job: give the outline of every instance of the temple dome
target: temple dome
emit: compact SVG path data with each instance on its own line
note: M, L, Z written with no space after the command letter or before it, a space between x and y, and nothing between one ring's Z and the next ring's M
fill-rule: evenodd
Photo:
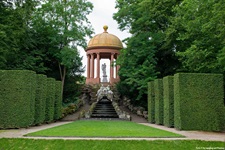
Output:
M86 50L98 48L109 48L118 49L122 49L123 47L121 40L116 36L112 34L110 34L107 32L108 26L104 26L104 28L103 26L104 32L100 34L95 35L90 41L89 40L88 46Z

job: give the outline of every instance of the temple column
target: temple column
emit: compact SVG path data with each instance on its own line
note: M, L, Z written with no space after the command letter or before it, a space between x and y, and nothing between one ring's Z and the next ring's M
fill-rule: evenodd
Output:
M114 53L111 53L110 66L110 79L113 79L114 77L114 68L113 64L114 58Z
M118 73L120 66L118 65L116 65L116 79L118 79L119 78Z
M90 55L88 53L87 58L87 78L90 78Z
M120 66L116 65L116 78L115 76L116 80L118 77L118 73L119 67ZM120 54L117 54L115 59L117 60L117 59L119 55Z
M97 53L97 78L100 78L100 55L101 54Z
M89 77L94 78L94 54L92 52L91 57L91 76Z

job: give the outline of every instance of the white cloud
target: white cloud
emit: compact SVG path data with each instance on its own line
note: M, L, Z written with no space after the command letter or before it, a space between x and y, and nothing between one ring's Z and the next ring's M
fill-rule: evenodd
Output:
M113 19L113 13L116 13L117 11L115 8L115 0L89 0L93 5L94 6L93 11L89 16L87 16L92 25L92 26L94 29L95 34L98 34L103 32L104 31L103 28L104 25L108 25L108 32L117 36L122 40L129 36L129 34L125 31L123 32L118 29L118 25L116 21L114 20ZM86 52L84 50L80 50L80 53L83 58L82 63L83 61L83 66L86 66L87 62L86 56ZM107 63L107 74L109 78L109 60L102 59L100 64ZM88 42L91 39L87 39L87 44ZM82 75L86 76L86 70L85 73Z

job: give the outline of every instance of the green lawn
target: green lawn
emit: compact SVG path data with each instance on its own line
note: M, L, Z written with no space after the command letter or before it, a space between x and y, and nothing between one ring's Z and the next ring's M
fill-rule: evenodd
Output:
M70 136L77 137L183 137L181 135L162 130L143 125L138 124L133 122L125 121L103 121L83 120L81 121L77 121L67 124L60 126L55 127L37 132L31 133L27 135L30 136L57 136L72 137Z
M126 141L122 140L113 140L109 141L107 140L103 141L93 140L45 140L23 139L0 139L0 150L35 150L71 150L75 149L76 150L194 150L199 149L220 148L220 149L224 148L224 142L215 142L191 140L192 141L186 140L163 141L162 140L154 141L134 141L130 140Z

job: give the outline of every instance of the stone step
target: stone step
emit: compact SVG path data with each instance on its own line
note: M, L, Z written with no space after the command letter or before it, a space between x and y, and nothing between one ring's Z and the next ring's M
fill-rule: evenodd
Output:
M113 106L110 104L96 104L96 106Z
M100 110L95 110L92 112L117 112L114 110L110 110L106 109L102 110L104 109L98 109Z
M112 107L95 107L95 109L108 109L111 110L109 109L114 110L114 108Z
M113 104L108 103L110 104L104 104L106 103L103 104L98 104L100 103L96 104L96 106L100 105L98 106L103 105L111 106Z
M104 102L100 103L100 102L96 104L98 105L111 105L111 102Z
M92 114L91 117L94 118L118 118L118 115L116 114Z
M112 102L106 99L103 99L97 103L95 108L91 116L91 118L119 118L113 106L112 107Z
M99 110L103 109L106 110L104 109L110 110L114 110L114 108L110 107L98 107L96 108L95 109L95 110Z
M97 105L94 107L114 107L111 105L107 105L103 104L105 105L102 104L101 105Z
M111 102L104 102L103 103L99 103L96 105L111 105Z
M101 100L97 103L111 103L111 101L106 99L107 100Z
M94 110L93 113L95 112L96 113L104 113L111 112L109 113L114 112L116 113L116 111L114 110Z
M118 114L115 112L94 112L91 114Z
M105 117L103 118L108 117L110 118L111 117L118 117L118 115L116 114L92 114L91 117Z
M96 105L96 107L114 107L111 105Z
M109 112L114 111L116 110L114 109L94 109L94 111L99 111L97 112L104 111L111 111Z

